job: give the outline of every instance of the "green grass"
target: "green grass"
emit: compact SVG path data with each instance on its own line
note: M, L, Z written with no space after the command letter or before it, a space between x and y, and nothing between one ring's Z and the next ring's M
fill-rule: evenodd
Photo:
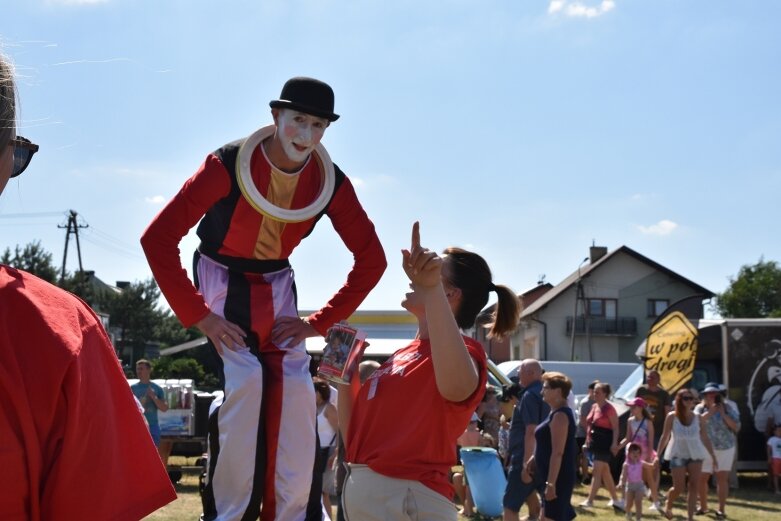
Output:
M732 490L728 498L726 510L728 521L746 521L781 520L781 497L767 490L767 480L764 474L741 474L740 479L740 489ZM155 521L172 521L197 520L201 512L201 504L198 492L198 476L194 474L186 474L176 486L178 499L144 519ZM586 509L576 507L578 518L583 520L624 519L623 514L619 514L606 506L608 499L603 489L597 497L594 508ZM674 507L675 520L686 520L685 499L680 497ZM586 498L588 487L578 485L575 490L572 503L577 505ZM710 508L714 510L718 504L713 489L709 498ZM663 516L645 511L644 518L663 520ZM715 514L697 516L696 520L707 521L715 519ZM669 481L663 479L662 490L666 491L669 486ZM180 464L192 464L178 461L172 457L172 462ZM460 521L470 519L466 517L459 517ZM647 500L643 508L649 507Z
M740 488L736 490L731 490L727 500L726 511L729 520L738 521L781 520L781 496L776 496L766 489L767 480L764 474L742 474L740 478ZM599 519L622 519L624 514L618 514L606 506L609 498L603 488L593 508L585 509L575 506L579 518L586 519L590 518ZM675 519L683 520L687 518L685 496L678 498L673 508ZM704 521L716 518L713 512L719 505L713 488L709 495L709 507L712 512L708 515L696 517ZM588 486L578 486L573 497L573 504L577 505L586 499L588 492ZM644 501L644 517L660 519L666 519L658 514L652 514L647 511L650 502ZM662 490L665 494L670 485L669 477L662 481Z

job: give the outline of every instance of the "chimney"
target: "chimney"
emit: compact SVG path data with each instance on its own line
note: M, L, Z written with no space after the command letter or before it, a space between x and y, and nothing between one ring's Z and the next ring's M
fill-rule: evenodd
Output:
M589 249L590 263L593 264L603 257L607 254L607 247L601 246L594 246L592 245Z

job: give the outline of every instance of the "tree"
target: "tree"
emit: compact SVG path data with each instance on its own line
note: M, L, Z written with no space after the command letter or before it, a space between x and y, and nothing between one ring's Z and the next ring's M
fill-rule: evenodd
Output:
M195 359L187 357L178 358L168 357L161 357L153 361L153 373L156 378L175 379L193 379L198 385L203 380L205 373L204 368Z
M165 356L152 361L153 365L153 373L155 378L170 379L192 379L196 388L203 390L211 390L219 388L219 384L217 376L207 371L198 360L190 357Z
M204 336L195 328L185 329L173 313L168 310L160 311L160 320L153 333L154 339L160 343L162 348L181 344Z
M742 266L736 278L731 278L729 287L717 297L716 307L723 318L754 318L781 317L781 268L776 261L765 261L761 257L759 262L753 265L746 265Z
M144 281L130 283L118 293L108 292L96 294L96 304L101 310L109 315L110 326L119 330L118 342L121 353L125 347L131 347L141 355L146 343L155 339L154 334L160 324L162 311L158 309L159 290L153 278Z
M60 280L60 269L55 266L53 260L53 255L42 247L40 241L33 241L21 249L19 245L15 246L13 254L8 247L0 258L0 262L21 270L26 271L42 279L77 295L92 306L94 296L89 281L92 272L76 272L72 274L66 272L64 280Z
M90 282L91 277L94 276L94 272L87 271L81 272L78 271L72 274L67 273L64 279L58 281L57 283L61 288L74 294L83 300L97 311L102 311L97 302L97 295Z
M36 276L53 284L57 282L59 271L53 262L53 255L42 247L40 241L35 241L28 244L22 249L17 245L12 256L10 248L6 248L3 254L0 258L0 262L18 269L26 271Z

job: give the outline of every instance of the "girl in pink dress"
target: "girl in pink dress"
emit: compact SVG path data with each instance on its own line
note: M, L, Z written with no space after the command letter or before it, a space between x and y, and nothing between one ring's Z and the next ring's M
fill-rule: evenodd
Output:
M631 415L627 422L626 437L621 441L621 446L627 446L626 452L628 458L629 448L633 443L638 445L641 451L640 459L646 462L653 463L656 456L653 443L654 438L654 430L653 419L648 409L645 401L641 396L627 402ZM658 496L658 483L656 477L659 469L652 465L643 470L643 478L645 483L651 491L651 510L659 511Z

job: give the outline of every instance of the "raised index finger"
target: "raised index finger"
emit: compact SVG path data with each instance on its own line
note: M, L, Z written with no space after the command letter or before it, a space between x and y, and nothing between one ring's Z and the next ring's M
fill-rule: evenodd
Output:
M416 249L420 247L420 243L419 222L417 221L413 223L411 239L411 251L415 251Z

